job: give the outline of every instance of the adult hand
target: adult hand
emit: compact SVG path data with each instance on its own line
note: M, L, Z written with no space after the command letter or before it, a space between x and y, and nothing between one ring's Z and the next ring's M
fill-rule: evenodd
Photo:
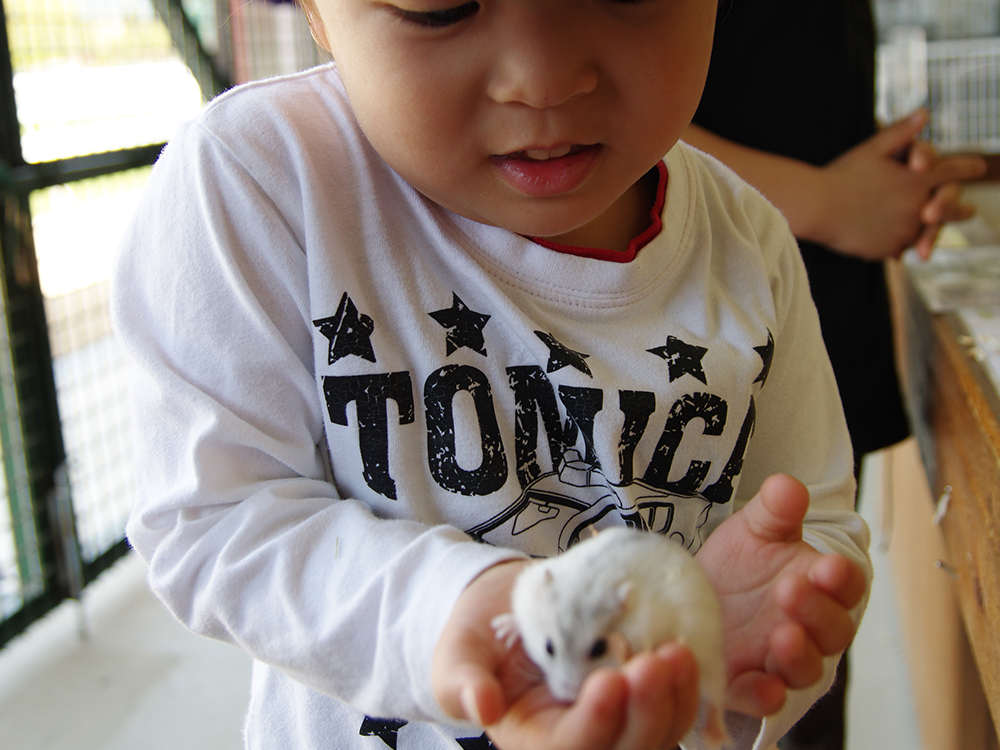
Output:
M981 176L985 170L985 162L977 157L939 157L929 145L915 139L926 123L927 113L921 110L909 117L885 128L820 169L825 219L808 239L815 239L843 253L872 260L898 256L904 249L919 241L922 253L928 254L942 222L968 217L970 207L960 202L960 183Z
M961 200L962 183L958 180L943 183L934 188L929 199L921 208L920 213L923 229L914 245L920 257L926 260L932 253L937 236L945 222L966 220L975 214L975 207ZM987 168L986 161L977 156L962 156L940 157L931 143L916 141L910 149L907 161L909 168L917 174L929 174L939 172L964 175L961 179L975 179L984 175Z

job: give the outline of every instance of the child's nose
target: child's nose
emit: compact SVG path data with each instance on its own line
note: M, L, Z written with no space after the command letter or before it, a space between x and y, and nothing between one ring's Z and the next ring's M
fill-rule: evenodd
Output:
M597 86L599 78L598 68L591 54L589 40L582 34L567 33L566 19L548 19L544 13L530 11L532 3L526 3L529 9L524 18L497 47L497 56L490 81L488 93L493 100L502 103L519 103L540 109L556 107L578 96L592 92Z

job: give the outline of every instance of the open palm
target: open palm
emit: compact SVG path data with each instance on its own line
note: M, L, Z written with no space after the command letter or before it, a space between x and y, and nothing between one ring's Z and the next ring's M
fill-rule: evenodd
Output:
M856 625L849 611L859 603L867 586L861 567L841 556L820 553L802 539L802 522L809 505L808 490L794 478L778 474L766 480L757 496L714 531L696 556L719 594L726 637L726 655L729 681L728 708L758 717L772 714L782 706L786 690L812 686L822 675L823 657L844 651L853 637Z

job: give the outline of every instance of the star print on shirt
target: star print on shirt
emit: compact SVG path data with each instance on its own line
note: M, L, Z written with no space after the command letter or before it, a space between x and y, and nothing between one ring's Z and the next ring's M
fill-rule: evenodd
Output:
M370 317L359 312L346 292L340 302L337 312L334 316L313 321L314 326L318 327L320 332L330 340L328 364L332 364L341 359L351 355L358 356L370 362L377 362L370 339L374 329L374 323Z
M399 730L409 722L398 720L391 720L374 718L366 716L359 732L359 736L377 737L392 750L396 750Z
M707 348L688 344L682 340L673 336L668 335L665 346L648 349L647 351L662 358L667 362L670 382L677 380L685 374L689 374L704 384L707 384L707 379L701 364L702 358L707 352Z
M429 313L429 315L443 327L447 329L446 355L450 356L455 351L461 348L468 348L484 356L487 355L483 333L483 329L491 316L473 311L453 292L453 300L452 307Z
M550 334L538 331L534 332L548 347L550 352L546 370L549 374L565 367L570 366L591 377L592 373L584 360L590 356L570 349L562 344Z
M760 382L763 387L769 374L774 354L774 341L772 333L768 329L768 339L767 344L753 348L761 357L763 364L761 372L753 382L755 383Z
M493 750L495 747L485 733L478 737L458 738L456 741L463 750Z

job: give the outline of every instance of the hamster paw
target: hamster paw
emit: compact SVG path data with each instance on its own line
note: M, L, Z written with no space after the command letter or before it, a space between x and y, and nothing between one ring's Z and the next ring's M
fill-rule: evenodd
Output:
M506 648L510 649L516 642L519 637L519 632L514 617L512 613L506 613L494 617L491 621L491 626L497 639L503 642Z

